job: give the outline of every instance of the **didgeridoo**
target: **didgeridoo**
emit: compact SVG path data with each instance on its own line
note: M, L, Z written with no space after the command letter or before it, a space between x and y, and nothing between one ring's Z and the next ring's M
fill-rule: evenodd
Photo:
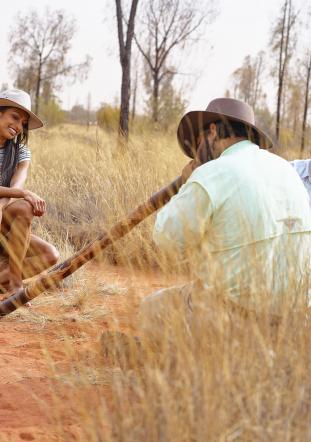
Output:
M183 183L181 175L171 183L154 194L144 203L140 205L134 210L123 220L118 222L109 230L87 245L75 254L61 263L54 266L46 273L41 274L25 288L19 290L4 300L0 302L0 316L5 316L36 297L41 293L51 288L56 287L59 282L73 273L107 247L124 236L147 217L165 205L178 191Z

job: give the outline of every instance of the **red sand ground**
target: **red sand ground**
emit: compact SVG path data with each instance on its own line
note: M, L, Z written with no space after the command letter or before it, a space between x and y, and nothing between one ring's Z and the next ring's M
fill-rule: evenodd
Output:
M97 314L85 314L79 305L59 303L57 296L63 296L62 302L73 289L65 289L65 294L43 294L33 302L31 310L27 311L25 307L1 320L0 325L0 441L59 441L86 440L84 436L80 436L79 423L81 408L92 409L102 395L109 399L109 368L107 372L107 379L97 379L100 351L99 340L102 330L115 328L130 332L134 332L140 298L167 284L163 276L155 272L146 274L141 271L132 271L107 265L89 264L85 267L84 276L86 281L91 281L94 288L90 301ZM113 294L114 286L131 289L126 293L119 289L119 294ZM105 294L105 284L110 284L111 294ZM84 306L89 307L87 298ZM90 284L86 288L90 292ZM81 369L85 377L81 376ZM103 367L106 362L102 360Z

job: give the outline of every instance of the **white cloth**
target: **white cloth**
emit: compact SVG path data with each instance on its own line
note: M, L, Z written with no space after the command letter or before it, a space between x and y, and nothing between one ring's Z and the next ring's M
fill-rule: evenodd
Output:
M299 281L305 280L306 270L310 268L311 234L311 212L307 193L301 181L287 161L262 149L248 141L243 141L232 146L224 151L220 157L197 168L176 196L158 213L154 231L154 240L161 248L174 249L180 252L192 249L198 264L197 276L208 286L221 282L222 286L233 300L240 302L246 307L258 308L258 302L265 292L270 293L274 312L278 310L284 294L292 279Z
M311 159L307 159L305 160L295 160L290 162L300 177L307 191L309 196L310 205L311 207Z

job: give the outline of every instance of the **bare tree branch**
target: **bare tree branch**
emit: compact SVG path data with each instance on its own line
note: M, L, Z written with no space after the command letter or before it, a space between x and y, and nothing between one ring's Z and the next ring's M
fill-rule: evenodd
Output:
M81 73L80 77L85 76L90 63L89 57L85 62L75 65L67 63L67 59L68 53L71 47L71 41L74 35L75 29L74 20L66 17L65 13L61 10L50 11L48 7L41 18L36 11L32 10L24 15L18 14L16 22L10 33L10 64L15 71L16 85L26 90L33 96L35 104L35 112L39 113L39 104L42 90L49 91L51 97L60 79L69 76L79 78L79 70ZM27 22L27 26L23 25Z
M178 46L182 48L187 44L191 37L195 37L199 28L207 18L213 11L213 1L210 2L210 8L202 9L202 11L196 10L190 1L178 0L148 0L142 17L140 23L141 33L134 36L135 42L139 51L145 60L152 77L153 114L152 118L156 123L158 120L158 107L159 93L163 80L173 71L168 68L170 58L174 51Z

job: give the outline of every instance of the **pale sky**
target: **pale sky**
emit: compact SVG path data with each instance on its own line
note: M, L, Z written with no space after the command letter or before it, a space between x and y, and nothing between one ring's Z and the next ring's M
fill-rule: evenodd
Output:
M239 67L247 54L256 55L258 51L267 49L271 26L284 0L218 0L219 14L213 24L207 27L202 41L191 51L189 47L186 59L191 61L190 65L185 62L180 65L189 74L183 81L185 98L189 101L188 110L205 109L209 101L218 96L222 96L227 88L230 88L230 76L235 69ZM116 27L114 20L115 0L89 0L85 2L80 2L76 0L53 0L52 9L63 9L76 18L78 30L73 41L73 46L70 56L71 62L80 62L88 53L93 59L88 79L81 84L65 85L63 91L59 94L64 108L69 109L75 104L82 104L86 106L88 93L91 93L92 107L96 108L103 102L111 102L119 96L121 73L118 54ZM49 4L41 0L15 0L11 2L6 2L1 6L0 47L0 85L5 82L12 86L12 79L8 73L7 60L9 47L7 39L8 32L12 25L14 16L19 11L23 13L32 8L42 11ZM296 0L297 6L309 3L302 0ZM267 92L272 89L267 82ZM195 4L201 0L193 0ZM274 101L272 96L269 101Z

